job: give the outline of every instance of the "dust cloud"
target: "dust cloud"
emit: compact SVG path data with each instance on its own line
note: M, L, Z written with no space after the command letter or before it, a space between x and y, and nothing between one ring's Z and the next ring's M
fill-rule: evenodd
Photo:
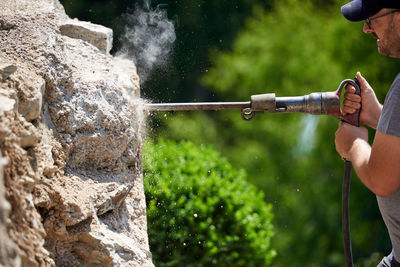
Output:
M121 51L117 52L117 56L133 60L137 67L137 71L139 75L141 84L147 80L154 67L165 66L168 62L176 37L174 23L168 19L167 12L164 5L161 4L152 9L150 0L145 0L143 5L136 5L134 9L129 11L124 15L127 22L121 39L122 45Z

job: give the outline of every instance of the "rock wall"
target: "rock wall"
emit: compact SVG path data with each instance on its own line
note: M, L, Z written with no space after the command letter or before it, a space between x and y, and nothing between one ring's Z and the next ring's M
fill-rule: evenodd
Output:
M69 19L58 0L0 0L0 154L0 265L9 266L153 266L148 244L144 193L142 181L141 148L144 124L143 105L139 97L139 81L134 64L129 61L113 57L109 54L112 37L112 31L101 26Z

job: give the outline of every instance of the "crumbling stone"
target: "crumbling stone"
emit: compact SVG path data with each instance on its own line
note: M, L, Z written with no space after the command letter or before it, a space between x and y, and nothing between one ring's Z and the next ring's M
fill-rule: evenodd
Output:
M146 214L141 165L141 148L144 125L143 104L139 97L139 78L134 64L127 60L115 58L108 54L112 37L110 30L104 30L103 26L90 25L70 20L58 0L0 0L0 62L7 62L16 68L0 70L0 150L9 163L4 169L4 191L11 208L7 222L0 221L0 234L6 233L22 266L153 266L147 238ZM75 24L75 35L68 36L67 24ZM0 253L0 261L8 257Z
M69 20L65 22L60 25L60 30L62 34L72 38L80 39L86 41L91 44L98 48L103 54L108 54L112 48L113 34L112 29L99 25L90 23L90 22L81 21L74 19L76 20Z
M5 193L6 191L4 185L3 168L7 163L7 159L3 158L0 151L0 234L1 238L0 247L0 266L17 266L15 267L21 266L21 261L15 244L9 238L7 234L7 225L9 222L9 214L11 210L11 207L9 203L5 198Z
M42 104L42 100L45 88L45 82L43 78L33 73L20 73L16 72L17 79L20 87L25 87L18 90L18 112L29 122L39 118L40 116Z
M30 124L26 129L22 130L19 136L20 138L20 146L23 148L27 148L32 147L39 143L40 139L41 141L41 136L39 132L33 127Z
M13 99L3 95L2 96L0 91L0 116L2 116L5 112L9 112L15 110L16 108L16 101Z
M14 65L9 63L4 62L0 62L0 74L2 78L2 81L6 81L10 75L14 73L17 69L18 68Z

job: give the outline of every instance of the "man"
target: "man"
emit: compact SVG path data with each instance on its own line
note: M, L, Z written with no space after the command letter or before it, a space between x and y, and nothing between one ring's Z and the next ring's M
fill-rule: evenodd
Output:
M361 97L354 94L355 88L347 85L343 109L343 112L352 114L362 105L360 116L360 122L377 130L372 146L368 142L368 133L366 128L353 126L346 123L340 123L336 136L335 142L338 153L344 158L351 161L359 178L377 197L379 208L388 230L392 245L392 253L383 259L378 266L400 266L400 129L400 73L395 79L386 97L383 108L378 101L372 88L361 74L356 73L361 86ZM341 7L344 17L351 21L365 21L363 28L364 33L370 34L377 39L378 52L382 55L400 59L400 0L355 0Z

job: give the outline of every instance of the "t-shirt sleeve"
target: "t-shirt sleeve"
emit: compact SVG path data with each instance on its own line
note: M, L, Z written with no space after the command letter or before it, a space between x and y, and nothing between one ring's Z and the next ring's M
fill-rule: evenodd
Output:
M382 112L378 123L377 130L387 134L395 136L400 137L400 75L398 75L392 85L387 95L384 103Z

